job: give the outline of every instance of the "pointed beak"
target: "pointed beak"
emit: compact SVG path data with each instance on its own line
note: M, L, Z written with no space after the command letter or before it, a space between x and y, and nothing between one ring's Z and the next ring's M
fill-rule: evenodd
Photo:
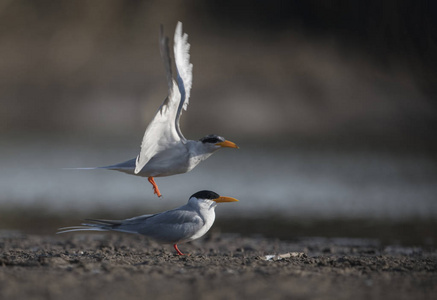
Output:
M234 143L230 141L226 140L225 141L217 143L215 144L222 147L227 147L239 149L239 147Z
M220 197L216 199L214 199L212 200L218 203L231 202L238 202L238 200L234 198L230 197Z

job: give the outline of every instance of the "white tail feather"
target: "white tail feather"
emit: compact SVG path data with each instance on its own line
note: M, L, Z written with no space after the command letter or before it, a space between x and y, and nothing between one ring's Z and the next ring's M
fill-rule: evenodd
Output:
M94 224L89 224L85 225L85 224L82 226L76 226L59 228L58 230L60 230L55 234L61 234L70 232L85 231L108 231L108 229L106 229L98 227L88 227L93 225Z

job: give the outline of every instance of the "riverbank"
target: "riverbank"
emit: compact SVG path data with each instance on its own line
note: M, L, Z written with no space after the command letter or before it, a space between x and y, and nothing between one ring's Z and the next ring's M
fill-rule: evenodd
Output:
M170 299L286 299L432 299L437 291L437 250L428 248L381 245L377 240L342 238L300 238L294 241L285 241L260 237L242 237L236 234L213 233L200 240L180 245L180 250L189 255L177 257L171 245L161 245L140 236L114 233L82 233L59 235L32 235L4 231L0 236L0 299Z

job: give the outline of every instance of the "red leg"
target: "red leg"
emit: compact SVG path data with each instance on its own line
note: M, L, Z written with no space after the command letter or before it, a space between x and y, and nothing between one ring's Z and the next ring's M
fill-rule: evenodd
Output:
M157 194L158 197L161 197L162 195L159 190L158 186L157 186L156 182L155 182L153 177L148 177L148 180L153 186L154 193Z
M178 255L185 255L178 249L177 244L175 244L173 245L175 250L176 250Z

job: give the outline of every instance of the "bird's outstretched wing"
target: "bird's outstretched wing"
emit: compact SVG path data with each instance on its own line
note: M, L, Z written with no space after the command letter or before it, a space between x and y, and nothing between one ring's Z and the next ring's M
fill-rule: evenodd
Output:
M158 110L154 118L147 128L142 141L140 153L137 157L136 161L135 174L138 174L154 155L181 142L185 144L186 140L181 131L179 122L182 111L187 109L192 82L192 65L189 61L189 45L187 41L188 37L187 34L182 34L182 23L178 22L175 33L174 42L174 49L175 61L177 69L177 84L172 76L171 65L168 43L168 38L163 36L163 30L161 26L160 45L160 50L166 72L168 87L168 95Z
M188 42L188 35L182 32L182 23L178 22L175 33L174 40L174 50L175 60L177 71L177 81L179 89L181 96L181 100L178 109L177 117L179 118L182 112L181 109L186 110L188 106L192 84L192 74L193 66L190 62L190 55L189 53L190 45Z

